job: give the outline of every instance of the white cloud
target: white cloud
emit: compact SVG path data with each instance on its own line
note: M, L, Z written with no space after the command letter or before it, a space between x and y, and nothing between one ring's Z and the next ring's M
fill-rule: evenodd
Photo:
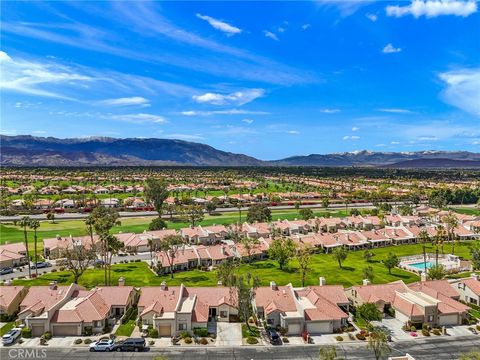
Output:
M183 111L180 113L185 116L199 116L222 115L267 115L271 114L269 112L259 111L255 111L235 109L230 109L226 110L222 110L204 111L197 111L193 110Z
M330 108L323 108L325 109L320 109L320 112L328 114L332 114L337 113L341 111L340 109Z
M343 140L357 140L361 138L358 136L349 136L347 135L343 137Z
M402 49L400 48L396 48L390 43L383 48L382 52L385 53L389 54L392 53L398 53L402 51Z
M270 31L265 30L264 33L264 34L266 37L276 41L279 41L279 37L278 39L277 35Z
M358 131L359 129L360 131L360 128L355 126L354 127L353 126L351 130L354 132Z
M376 111L390 113L408 114L412 113L412 111L407 109L397 108L379 108L381 109L376 109Z
M194 95L193 98L196 102L201 103L207 103L215 105L227 105L240 106L250 102L264 95L265 90L261 89L247 89L249 90L235 92L230 94L207 93L200 95Z
M442 73L439 76L441 80L445 83L446 87L442 94L442 95L446 102L461 109L466 112L479 116L480 116L480 68L475 69L464 69Z
M175 133L173 134L167 134L162 137L170 139L176 139L189 141L196 140L202 140L205 138L199 134L189 134Z
M143 113L140 113L136 114L123 114L121 115L111 114L104 116L109 119L134 123L166 123L167 121L164 117L152 114Z
M232 36L236 34L240 34L242 31L240 28L236 27L225 22L211 17L210 16L202 15L197 13L196 16L201 19L206 21L214 28L225 33L230 36Z
M392 146L393 145L397 145L401 143L398 141L391 141Z
M149 101L150 100L144 99L146 98L135 96L137 97L128 97L109 99L104 100L97 102L99 105L114 106L127 106L136 105L145 107L150 106Z
M309 29L311 26L311 24L307 24L309 23L302 25L302 29L305 30Z
M37 131L32 131L33 134L46 134L46 131L40 130L35 130Z
M285 28L281 27L280 26L277 30L278 32L283 33L285 32Z
M300 132L296 130L291 130L286 132L289 134L296 135L300 134Z
M241 121L248 124L251 124L255 121L252 119L244 119Z
M366 14L366 17L373 22L376 22L378 18L378 16L374 14Z
M8 135L12 136L17 135L17 131L14 129L0 129L0 133L1 135L5 135L9 136Z
M469 0L465 1L461 0L412 0L411 4L407 6L390 5L386 7L386 12L388 16L401 17L407 15L411 15L417 18L424 16L428 18L431 18L443 15L450 15L466 17L476 12L477 10L477 2L474 0Z
M379 143L381 144L376 144L375 147L385 147L386 145L387 144Z
M418 137L418 140L423 141L436 141L441 140L438 137L434 136L422 136Z
M0 63L2 68L0 80L0 88L11 91L21 93L32 95L67 99L71 99L62 92L58 87L65 86L71 86L81 82L84 83L94 80L92 78L75 72L68 67L53 63L40 63L20 59L16 60L12 59L7 53L0 51Z

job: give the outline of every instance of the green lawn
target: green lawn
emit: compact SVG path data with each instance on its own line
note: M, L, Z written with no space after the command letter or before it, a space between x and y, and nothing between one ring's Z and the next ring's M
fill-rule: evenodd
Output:
M8 331L14 328L15 322L13 321L11 322L7 322L4 326L0 328L0 336L1 336L5 335Z
M124 336L129 337L132 333L135 327L135 320L127 320L129 321L124 324L121 324L117 329L115 333L116 336Z
M480 209L470 208L452 208L452 210L461 214L472 215L476 215L476 216L480 215Z
M250 331L245 323L242 323L242 336L243 338L254 337L259 337L260 335L259 329L254 326L250 325Z

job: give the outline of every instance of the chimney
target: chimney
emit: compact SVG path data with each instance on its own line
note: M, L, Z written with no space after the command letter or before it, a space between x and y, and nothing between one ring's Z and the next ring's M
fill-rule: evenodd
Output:
M222 281L219 280L218 282L217 280L217 286L221 287L223 284L222 285Z
M118 286L125 286L125 279L124 277L120 277L118 280Z
M275 282L276 281L270 281L270 285L271 289L276 290L277 290L277 286Z
M167 285L165 281L164 280L161 284L161 290L164 291L168 289Z
M365 286L370 284L370 280L366 279L363 279L363 285Z
M57 281L53 281L49 283L49 286L50 290L56 290L57 288Z
M319 277L319 286L324 286L326 284L326 280L325 277Z
M474 280L479 281L480 281L480 279L479 274L475 273L472 273L471 276Z
M420 275L422 283L423 282L427 281L427 273L423 271Z

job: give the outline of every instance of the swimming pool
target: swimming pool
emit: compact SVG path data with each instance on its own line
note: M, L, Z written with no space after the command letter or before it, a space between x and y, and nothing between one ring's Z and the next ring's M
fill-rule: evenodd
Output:
M425 269L425 263L427 269L431 268L433 265L433 263L429 261L428 262L424 263L426 262L412 263L407 265L414 268L421 270Z

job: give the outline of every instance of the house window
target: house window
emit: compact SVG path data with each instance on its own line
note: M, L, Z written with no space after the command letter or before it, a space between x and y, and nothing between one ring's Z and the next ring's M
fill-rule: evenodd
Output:
M274 321L272 320L274 319L268 318L267 319L267 324L272 325Z
M102 322L100 321L95 321L94 324L94 326L98 328L98 327L102 327Z
M228 316L228 315L227 311L220 311L220 317L225 318Z
M433 322L433 315L429 315L428 318L428 322Z
M187 324L185 323L179 323L178 325L178 329L179 331L186 330L187 330Z

